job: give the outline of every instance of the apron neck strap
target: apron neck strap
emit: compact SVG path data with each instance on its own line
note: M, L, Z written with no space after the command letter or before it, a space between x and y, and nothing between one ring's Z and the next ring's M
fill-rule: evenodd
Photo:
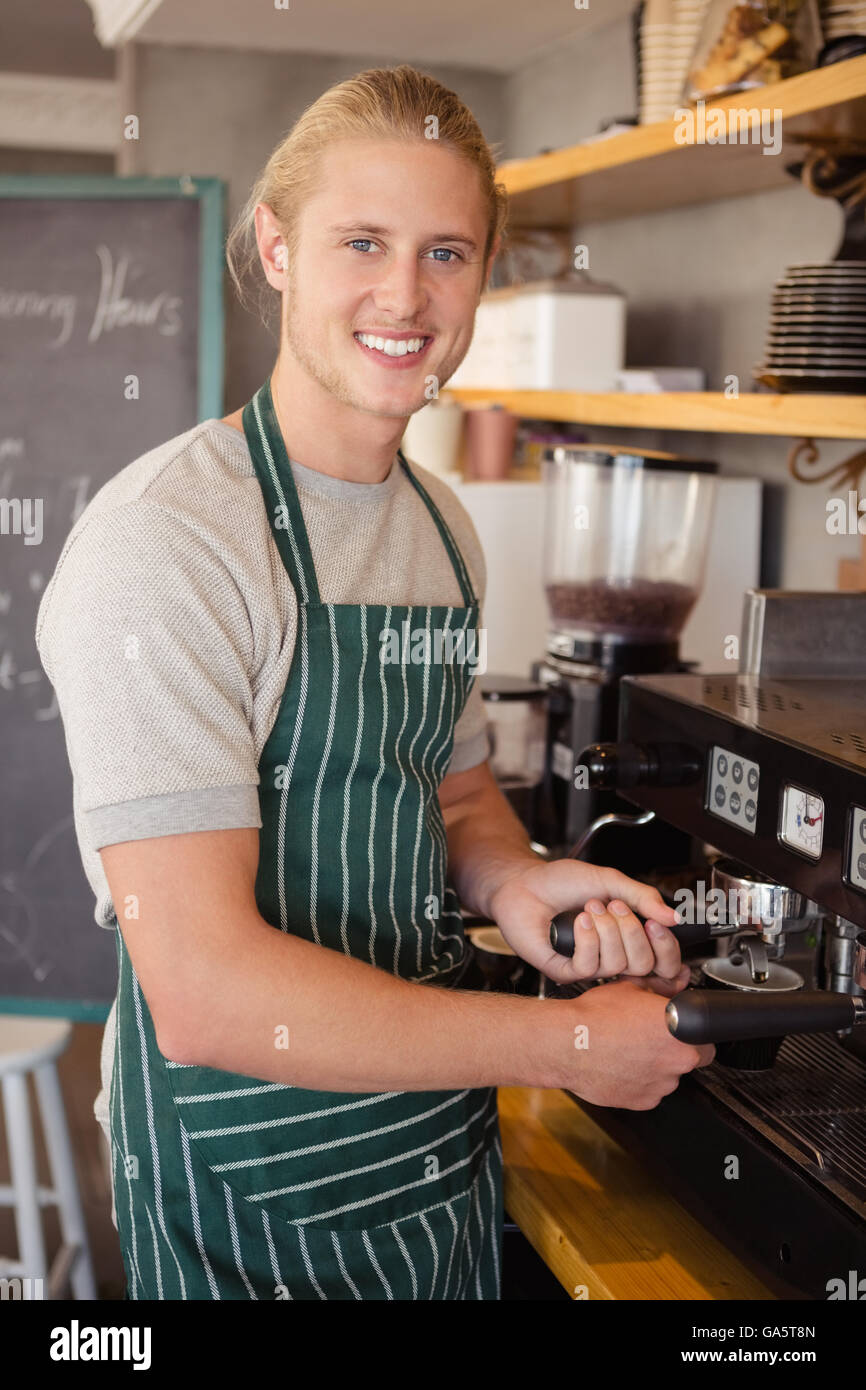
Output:
M300 602L306 604L320 602L314 563L292 470L274 408L269 377L243 409L242 418L246 439L264 496L270 524L280 555Z
M304 603L319 603L320 599L311 549L294 478L277 418L269 377L243 409L242 420L248 445L265 500L272 531L282 559L300 601ZM477 601L468 568L438 507L410 467L402 452L398 448L398 460L408 479L426 506L437 528L451 562L465 606L472 607Z

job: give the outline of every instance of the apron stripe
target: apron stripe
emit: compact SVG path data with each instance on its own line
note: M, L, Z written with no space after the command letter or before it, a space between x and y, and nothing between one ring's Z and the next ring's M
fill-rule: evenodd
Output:
M353 1297L357 1300L361 1301L361 1295L351 1278L346 1267L336 1231L331 1231L331 1237L335 1255L340 1271L347 1284L351 1290Z
M281 1275L269 1219L266 1211L262 1208L261 1215L263 1228L267 1245L270 1262L275 1285L285 1287L284 1282ZM286 1289L288 1300L292 1298L291 1292Z
M339 676L339 652L332 611L329 607L328 616L331 639L332 668L331 679L331 689L326 742L318 772L313 800L313 810L311 848L310 907L310 917L313 936L316 944L321 944L317 921L318 875L318 838L321 792L331 751L336 715L336 706Z
M161 1271L161 1264L159 1260L157 1235L149 1205L145 1200L144 1205L147 1220L150 1228L152 1248L154 1254L155 1264L155 1272L157 1283L157 1297L160 1299L164 1298Z
M153 1184L157 1213L160 1229L177 1267L181 1288L184 1286L183 1273L166 1229L162 1197L162 1188L159 1149L156 1133L150 1077L150 1067L142 1016L142 995L137 979L134 988L135 1013L141 1044L142 1079L153 1172ZM161 1269L157 1242L154 1234L154 1256L157 1272L157 1279L161 1282Z
M379 662L379 676L381 688L383 717L379 751L379 763L372 789L371 808L368 842L368 862L369 874L368 905L370 916L369 958L370 964L375 964L375 940L378 926L376 910L374 904L374 841L376 824L378 788L385 771L385 757L384 753L388 711L388 698L385 684L384 663ZM389 629L392 609L390 605L386 607L385 627Z
M303 1262L311 1283L317 1294L320 1299L325 1300L327 1296L321 1288L316 1278L311 1260L309 1254L305 1234L303 1228L299 1227L297 1233L298 1242Z
M362 1230L362 1240L371 1262L375 1270L386 1293L386 1298L391 1302L394 1297L391 1286L386 1277L376 1257L369 1234L367 1230Z
M248 1278L241 1259L240 1246L231 1190L227 1184L223 1183L227 1218L230 1234L231 1242L237 1268L251 1299L258 1300Z
M360 1109L375 1104L385 1104L407 1093L401 1092L387 1092L363 1097L354 1102L350 1102L330 1107L326 1110L318 1109L298 1114L280 1115L272 1119L245 1123L241 1125L228 1126L207 1130L189 1131L190 1140L198 1140L237 1134L249 1133L281 1126L319 1120L323 1117ZM177 1103L182 1105L187 1098L178 1096Z
M362 656L359 672L357 693L358 713L356 736L351 767L345 783L343 807L343 821L341 839L341 863L343 876L342 897L342 908L340 924L340 935L344 953L351 954L346 931L349 912L349 867L347 849L348 839L350 802L352 781L359 762L364 728L364 680L367 666L368 646L366 621L367 617L367 605L361 605L360 620L360 633Z
M178 1098L178 1103L188 1104L201 1103L209 1103L224 1099L233 1100L243 1096L259 1095L289 1089L284 1083L262 1083L261 1085L250 1087L241 1087L228 1090L183 1096Z
M453 1236L450 1251L448 1265L446 1272L445 1285L443 1296L447 1300L450 1296L450 1280L451 1270L459 1233L458 1223L454 1213L452 1203L448 1202L446 1205L447 1212L453 1229Z
M185 1173L189 1197L190 1211L195 1239L200 1258L213 1299L218 1300L220 1296L212 1268L205 1249L202 1233L197 1189L193 1174L190 1150L187 1136L181 1125L180 1131Z
M403 1256L410 1274L412 1291L412 1299L417 1301L418 1293L418 1288L417 1277L415 1267L405 1244L397 1228L396 1223L392 1223L391 1230Z
M287 840L287 803L301 737L301 732L306 710L309 685L307 611L305 605L299 605L299 637L301 653L300 670L301 674L298 713L285 772L285 778L279 803L277 883L280 914L280 925L283 932L288 931L288 917L285 893L286 887L285 850Z
M393 755L400 770L400 783L394 803L392 813L389 894L389 905L394 934L393 973L399 974L400 951L402 940L402 935L395 907L394 893L398 859L397 843L398 837L398 824L400 808L407 784L405 769L399 753L399 745L408 720L410 699L407 686L406 663L401 660L400 665L403 696L403 712L402 719L393 748ZM410 624L413 608L408 609Z
M439 1263L439 1258L437 1245L431 1228L427 1219L426 1214L422 1212L420 1215L420 1221L427 1235L430 1245L434 1263L433 1274L430 1291L428 1295L428 1300L433 1300L438 1273Z

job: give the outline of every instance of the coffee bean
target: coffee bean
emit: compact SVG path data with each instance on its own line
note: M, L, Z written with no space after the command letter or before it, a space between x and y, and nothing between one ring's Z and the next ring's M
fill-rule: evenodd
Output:
M587 583L557 583L546 586L546 593L553 620L599 632L608 632L627 637L677 637L697 597L696 589L675 582L640 579L619 581L598 579Z

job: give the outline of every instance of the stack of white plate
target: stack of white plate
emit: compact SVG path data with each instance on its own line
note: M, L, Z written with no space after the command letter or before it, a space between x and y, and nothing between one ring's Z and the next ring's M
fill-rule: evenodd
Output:
M829 392L856 394L866 393L866 261L794 264L775 285L765 361L754 368L754 378L778 391Z
M825 41L853 34L866 35L866 0L824 0L821 7L821 24Z
M696 47L702 22L710 0L647 0L641 24L641 57L640 124L670 120L681 103L684 85Z

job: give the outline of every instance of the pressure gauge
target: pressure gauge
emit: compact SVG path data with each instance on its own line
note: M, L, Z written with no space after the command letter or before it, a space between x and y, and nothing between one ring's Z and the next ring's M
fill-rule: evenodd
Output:
M780 835L782 842L812 859L819 859L822 854L824 822L824 802L820 796L792 784L785 784L783 796Z

